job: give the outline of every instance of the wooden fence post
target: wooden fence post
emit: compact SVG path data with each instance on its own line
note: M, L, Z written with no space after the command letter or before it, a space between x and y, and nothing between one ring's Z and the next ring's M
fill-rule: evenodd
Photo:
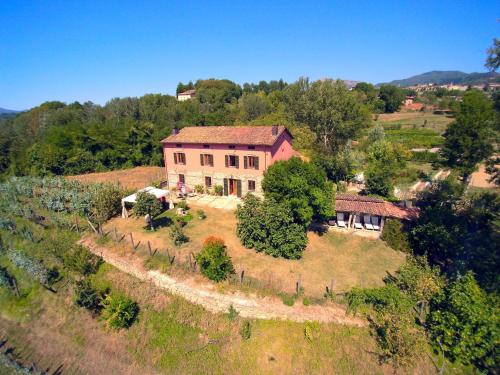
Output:
M243 284L244 276L244 272L246 271L242 270L240 274L240 284Z
M135 248L133 237L133 234L130 232L129 234L131 241L133 247Z
M298 294L300 292L301 286L301 275L299 275L299 277L296 283L296 293Z
M114 232L115 242L118 242L118 235L117 230L115 225L114 228Z

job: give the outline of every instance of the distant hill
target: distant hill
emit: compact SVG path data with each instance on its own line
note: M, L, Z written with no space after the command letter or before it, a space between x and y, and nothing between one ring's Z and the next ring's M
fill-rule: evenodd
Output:
M425 84L432 83L440 85L453 83L454 84L462 84L466 85L483 84L489 82L496 82L500 81L500 74L495 72L479 73L466 73L459 71L433 71L429 72L403 79L395 80L387 83L394 85L404 87L420 84Z
M19 111L11 110L3 108L0 108L0 119L3 118L14 117L17 113L21 112Z

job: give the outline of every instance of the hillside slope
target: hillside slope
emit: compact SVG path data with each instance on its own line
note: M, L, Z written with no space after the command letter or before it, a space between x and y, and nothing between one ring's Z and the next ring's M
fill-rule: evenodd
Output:
M405 87L420 84L434 83L435 84L448 84L452 83L457 84L478 84L495 81L499 81L500 75L494 72L478 73L466 73L459 71L432 71L399 80L394 80L387 83L394 85Z

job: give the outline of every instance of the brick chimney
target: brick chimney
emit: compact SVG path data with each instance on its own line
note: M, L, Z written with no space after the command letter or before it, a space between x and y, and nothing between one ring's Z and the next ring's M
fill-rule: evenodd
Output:
M177 135L179 133L179 129L177 128L173 128L172 131L172 135Z
M273 125L272 128L272 134L273 136L277 136L278 134L278 125Z

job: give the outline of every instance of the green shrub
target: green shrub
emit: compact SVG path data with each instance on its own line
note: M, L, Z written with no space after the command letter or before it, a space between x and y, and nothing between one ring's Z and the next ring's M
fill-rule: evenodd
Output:
M160 201L153 195L146 192L138 192L137 195L136 202L134 206L133 211L136 216L144 216L148 214L153 218L159 215L162 211L162 205Z
M189 237L186 236L183 231L181 227L177 225L174 225L174 226L170 228L170 236L176 246L180 246L185 243L189 241Z
M243 340L247 340L250 339L252 332L252 326L250 321L248 320L246 320L243 324L240 330L240 334Z
M131 326L135 320L139 312L139 307L137 303L126 297L121 295L108 295L103 301L103 311L102 316L109 326L114 329L127 328Z
M185 200L182 200L178 202L177 205L178 208L181 208L187 211L187 210L191 209L190 208Z
M69 251L64 254L63 258L63 262L65 266L72 270L80 273L85 276L91 274L96 273L103 262L102 258L92 253L87 249L85 247L77 245Z
M293 295L283 294L285 293L281 294L281 298L283 303L288 306L293 306L295 303L296 298L295 295Z
M228 319L232 321L236 319L237 318L239 314L237 310L236 310L232 304L231 304L228 310Z
M404 228L403 224L399 220L393 219L387 219L384 225L383 231L381 237L381 239L387 243L387 245L396 250L405 252L409 252L410 250L408 235Z
M91 189L90 210L90 219L99 225L101 225L111 218L119 214L121 210L121 205L122 191L116 185L106 184L100 184L102 185L97 185Z
M424 163L434 163L440 160L440 155L437 153L433 153L426 151L422 152L411 152L411 160L415 162Z
M226 247L222 239L214 237L209 237L205 239L202 250L196 256L196 260L199 264L201 273L208 278L214 281L219 282L226 279L230 274L234 273L234 270L231 259L227 254Z
M196 193L201 194L203 194L205 189L205 187L203 185L199 184L200 185L195 185L194 189Z
M311 303L310 299L307 297L303 297L302 301L304 306L309 306Z
M220 196L222 196L223 192L223 186L221 185L215 185L214 188L214 194Z
M198 218L204 220L202 219L206 219L207 216L206 215L204 211L202 210L197 210L197 214Z
M97 314L101 310L102 306L102 302L103 298L101 293L95 289L93 287L89 281L85 279L76 282L75 293L74 299L77 306L83 307L95 314Z

